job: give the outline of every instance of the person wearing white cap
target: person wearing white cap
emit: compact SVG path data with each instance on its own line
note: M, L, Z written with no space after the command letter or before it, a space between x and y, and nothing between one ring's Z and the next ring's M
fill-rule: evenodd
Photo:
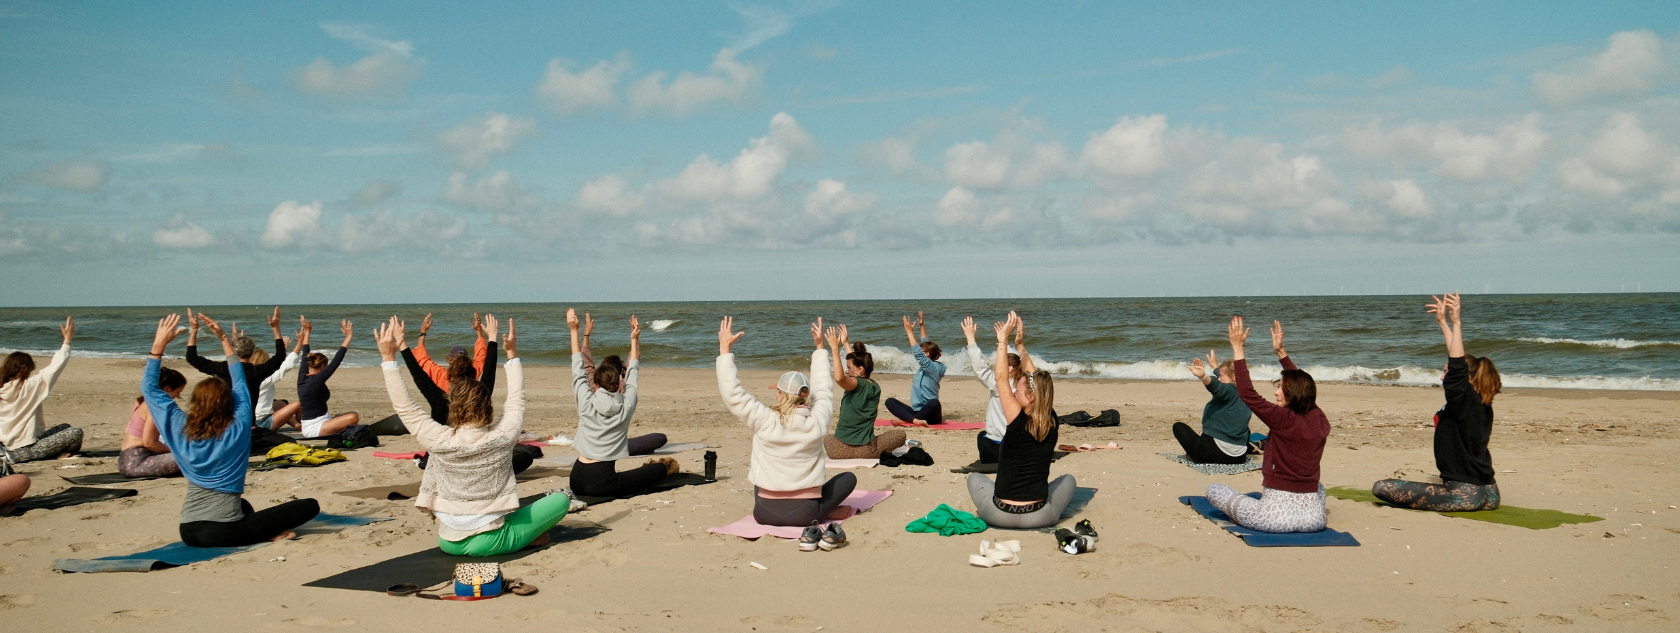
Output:
M748 479L755 487L754 519L763 525L808 527L800 540L801 550L830 549L845 545L845 536L835 523L826 532L815 525L840 505L856 486L856 475L845 471L824 482L826 460L822 443L834 408L833 381L829 373L829 350L824 347L821 320L811 325L813 346L810 374L815 383L799 372L785 372L776 384L776 402L768 407L749 394L738 377L731 346L745 334L733 331L732 317L723 318L719 332L720 354L716 362L719 388L727 408L753 431L753 444Z
M626 497L640 494L667 476L679 471L678 462L668 457L656 458L637 468L621 472L616 471L616 460L630 458L628 431L637 404L640 346L639 342L640 326L635 316L630 317L631 343L628 362L622 377L598 367L593 378L584 371L584 359L580 345L578 318L574 309L568 309L566 317L571 336L573 387L579 418L578 432L572 443L580 455L570 474L570 487L578 495L601 497ZM602 389L591 388L592 381Z

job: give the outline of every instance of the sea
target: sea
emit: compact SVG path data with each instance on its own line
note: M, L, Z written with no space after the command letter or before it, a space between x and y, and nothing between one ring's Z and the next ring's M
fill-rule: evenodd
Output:
M988 359L996 344L990 324L1017 310L1028 328L1027 346L1037 365L1063 377L1132 380L1191 380L1188 362L1212 349L1229 358L1224 326L1232 315L1243 315L1253 329L1247 349L1256 378L1274 378L1278 372L1266 329L1275 318L1284 324L1290 356L1318 380L1368 384L1437 385L1446 353L1439 329L1425 309L1428 296L1170 297L1166 298L674 302L573 304L596 319L593 347L597 357L628 352L628 319L634 314L643 324L643 365L704 368L714 365L719 319L729 314L746 336L734 347L739 365L760 369L805 369L812 348L808 325L821 316L827 324L847 324L852 340L866 343L875 355L878 373L910 373L915 367L900 319L924 314L928 335L942 347L949 375L972 375L959 322L970 314L980 323L979 346ZM1464 295L1466 351L1495 360L1508 387L1680 391L1680 293ZM471 316L476 310L518 323L520 355L529 363L567 365L570 351L563 303L508 303L494 304L282 306L284 334L293 335L301 313L315 322L317 350L340 343L339 320L352 320L355 335L346 363L373 366L379 359L372 335L375 324L394 315L406 320L411 338L428 312L436 321L428 343L435 355L452 345L471 345ZM141 358L146 354L158 318L191 307L249 330L262 345L269 335L264 318L273 306L0 308L0 350L50 355L61 339L57 327L67 315L77 318L74 357ZM170 354L184 354L184 341L177 341Z

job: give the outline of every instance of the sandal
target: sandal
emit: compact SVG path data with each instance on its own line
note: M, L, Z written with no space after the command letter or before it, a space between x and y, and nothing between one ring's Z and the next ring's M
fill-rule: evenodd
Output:
M516 595L523 596L527 596L532 595L538 592L538 588L534 585L525 582L519 579L512 579L507 581L505 586L508 591Z
M968 556L971 565L987 568L1003 565L1018 565L1020 561L1018 554L1020 550L1020 544L1018 540L1003 541L995 543L983 540L980 549L981 554Z

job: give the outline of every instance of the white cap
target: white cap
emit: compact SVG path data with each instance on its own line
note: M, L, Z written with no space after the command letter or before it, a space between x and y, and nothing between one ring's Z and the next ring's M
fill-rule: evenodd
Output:
M809 381L805 375L796 371L789 371L782 375L775 386L779 390L790 395L799 396L801 391L809 388Z

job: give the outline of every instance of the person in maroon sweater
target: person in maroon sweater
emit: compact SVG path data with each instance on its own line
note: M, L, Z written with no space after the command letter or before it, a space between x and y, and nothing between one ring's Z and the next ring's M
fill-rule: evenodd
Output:
M1460 299L1457 293L1437 297L1426 307L1435 317L1443 333L1449 355L1442 381L1446 404L1436 413L1433 447L1442 484L1386 479L1376 482L1372 489L1374 496L1396 505L1420 510L1443 511L1477 511L1498 509L1500 497L1488 448L1493 418L1491 403L1503 385L1492 359L1465 354L1460 315Z
M1207 491L1208 500L1242 526L1259 531L1275 533L1316 532L1326 528L1325 492L1320 482L1320 463L1330 428L1326 415L1316 404L1316 385L1310 374L1297 368L1283 348L1284 333L1280 323L1275 320L1271 331L1272 343L1283 369L1275 394L1276 404L1267 401L1257 393L1251 382L1244 352L1244 345L1249 334L1241 316L1235 316L1228 326L1228 337L1233 349L1235 378L1240 398L1270 430L1263 459L1263 491L1260 499L1252 498L1220 483L1210 486Z

